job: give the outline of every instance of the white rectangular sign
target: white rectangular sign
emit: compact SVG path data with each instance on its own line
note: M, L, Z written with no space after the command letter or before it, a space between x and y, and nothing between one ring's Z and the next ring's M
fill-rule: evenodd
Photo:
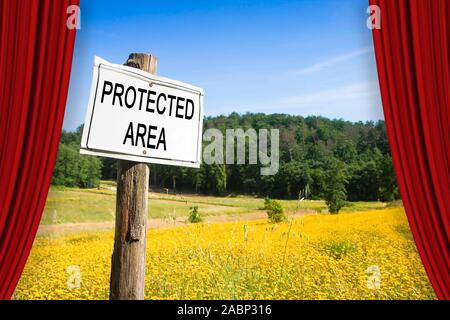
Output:
M108 63L100 58L96 57L89 105L84 126L80 152L84 154L101 156L138 162L164 164L199 168L201 160L202 126L203 120L203 89L177 81L158 76L130 67Z

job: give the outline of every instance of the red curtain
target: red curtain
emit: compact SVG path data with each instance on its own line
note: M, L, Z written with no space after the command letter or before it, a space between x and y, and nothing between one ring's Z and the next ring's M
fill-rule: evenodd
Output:
M78 4L78 0L39 1L31 0L0 0L0 200L0 299L10 299L20 277L32 245L44 207L51 179L59 141L67 96L75 37L75 30L67 28L67 19L71 17L67 12L69 5Z
M374 29L373 33L381 93L390 143L401 194L412 231L420 254L426 270L439 299L450 299L450 129L450 0L369 0L370 4L379 6L381 10L381 30Z

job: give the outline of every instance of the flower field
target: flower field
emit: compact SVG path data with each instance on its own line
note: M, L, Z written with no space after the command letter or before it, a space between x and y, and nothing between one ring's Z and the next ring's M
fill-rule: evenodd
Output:
M262 220L189 225L178 227L149 230L148 237L146 299L435 299L434 294L426 276L410 233L403 209L399 208L387 209L329 215L315 214L294 219L290 222L274 225ZM110 258L112 253L113 232L87 232L67 235L42 235L37 238L20 282L14 295L14 299L108 299Z

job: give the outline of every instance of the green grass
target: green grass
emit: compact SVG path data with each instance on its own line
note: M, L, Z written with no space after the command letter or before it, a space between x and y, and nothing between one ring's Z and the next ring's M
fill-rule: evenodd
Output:
M41 223L45 225L52 224L98 222L113 221L115 212L115 182L103 181L100 189L84 189L57 187L51 187ZM202 216L229 215L239 215L263 210L265 200L249 196L221 197L190 195L171 195L155 193L149 193L149 218L170 218L187 217L191 207L198 206L199 211ZM281 200L282 204L288 214L292 214L297 212L326 213L327 209L324 201L313 201ZM342 211L357 211L377 209L384 207L384 204L377 202L356 202L347 207Z
M161 199L172 201L177 201L181 202L188 201L198 204L207 204L221 206L225 206L245 208L251 210L261 210L264 206L264 199L247 196L227 197L200 196L194 195L177 195L155 194L151 194L150 198ZM327 211L327 207L325 201L319 200L308 200L299 202L298 200L279 200L288 213L292 213L300 211L311 211L319 213L321 212L325 213ZM385 208L385 204L380 202L351 202L341 211L348 212L352 212Z
M52 188L49 193L41 223L45 225L52 224L95 222L113 221L115 212L115 192L111 191L102 191L90 189L83 190L79 189L71 189L67 188L63 190ZM251 212L249 209L236 206L224 206L206 202L200 203L192 200L190 197L186 200L169 200L156 198L151 196L149 200L149 218L166 218L187 217L190 209L193 205L197 205L201 214L205 216L233 214L239 214Z
M43 225L52 224L72 223L93 222L113 221L115 212L115 194L106 195L94 193L87 190L71 189L67 188L63 190L57 189L56 190L52 187L49 193L41 222Z

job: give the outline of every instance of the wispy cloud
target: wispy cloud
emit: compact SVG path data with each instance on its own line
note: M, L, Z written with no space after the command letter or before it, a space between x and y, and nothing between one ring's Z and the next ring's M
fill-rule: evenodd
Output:
M295 70L293 74L298 76L301 75L305 75L315 73L327 68L332 67L339 64L350 60L354 58L368 54L373 52L373 47L365 47L357 50L353 51L321 61L310 66Z
M368 82L355 83L331 89L322 90L301 95L289 97L280 101L283 104L294 104L298 106L307 106L323 104L332 104L338 101L343 101L352 100L370 97L378 97L378 85L376 81L366 81Z

